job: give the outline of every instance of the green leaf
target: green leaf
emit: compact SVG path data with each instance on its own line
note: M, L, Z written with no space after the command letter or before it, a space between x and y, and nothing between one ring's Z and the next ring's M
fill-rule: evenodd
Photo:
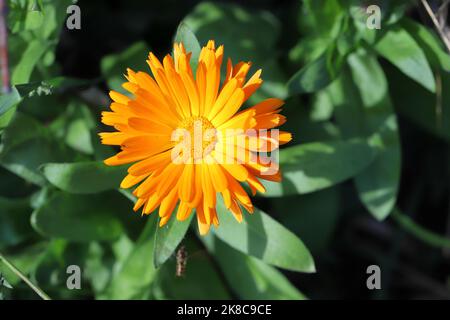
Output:
M35 31L39 37L46 39L53 39L59 41L60 32L61 28L65 27L65 23L67 18L67 7L73 4L73 0L60 0L58 1L49 3L45 5L44 10L45 17L45 21L39 29Z
M376 159L366 170L356 177L356 185L361 199L368 209L377 219L382 220L390 213L395 205L397 196L400 179L400 171L401 159L397 122L387 90L387 81L383 71L377 62L375 58L363 54L359 55L356 54L350 57L349 62L352 72L353 80L358 88L364 106L366 127L369 133L374 132L370 139L371 144L380 149ZM384 98L381 99L382 93L384 93ZM379 92L378 96L373 92ZM379 99L373 99L375 95Z
M43 136L48 133L45 127L34 118L21 112L17 112L14 117L14 118L8 127L4 132L2 139L2 142L4 146L4 150L10 148L20 144L27 140L32 138L36 136Z
M56 94L60 93L68 89L81 86L87 85L93 83L93 81L81 79L72 78L64 77L58 77L47 80L17 85L16 87L21 96L31 98L37 96Z
M49 200L33 212L31 220L34 228L42 234L47 236L64 238L68 240L78 242L101 241L111 241L117 239L122 233L124 229L121 222L121 217L125 218L124 212L130 212L129 203L125 198L121 201L116 201L117 193L105 193L91 196L81 195L73 195L59 192L52 196Z
M68 192L78 194L86 194L102 192L103 191L117 189L126 174L126 170L123 166L119 167L111 167L107 166L101 162L94 162L58 163L50 163L43 165L42 170L47 180L56 187Z
M17 65L13 70L11 78L12 85L23 84L29 82L31 76L34 69L36 65L43 55L48 48L49 44L39 39L31 41L26 49L23 53Z
M186 25L183 21L178 27L174 38L174 42L182 42L187 52L192 52L191 59L191 65L194 75L197 69L199 54L200 56L201 47L195 35L191 29Z
M446 71L450 71L450 55L444 48L441 40L430 30L426 27L410 19L406 18L402 20L402 24L409 33L413 36L415 40L422 49L426 55L429 62L435 67L440 67Z
M2 286L9 289L13 289L12 285L5 279L4 278L0 278L0 287Z
M450 141L450 113L450 94L449 90L442 90L442 99L437 99L436 95L433 94L415 82L411 81L405 76L393 68L387 69L387 76L390 81L393 103L396 109L404 116L413 123L424 129L428 132L447 141ZM447 72L439 72L442 83L441 88L449 88L450 84L450 74Z
M300 32L304 32L323 37L332 37L336 35L340 28L340 21L346 9L340 2L339 0L305 0L302 10L302 15L298 18L301 25Z
M0 97L0 117L1 117L6 113L13 108L21 101L21 97L19 93L16 88L13 87L11 92L6 94L2 94Z
M35 187L26 181L22 179L13 173L0 166L0 195L7 198L11 199L18 198L24 198L28 196L35 191Z
M340 141L308 143L287 148L280 151L280 166L283 178L282 183L266 181L262 181L267 190L262 196L274 197L298 194L304 194L330 187L345 180L355 176L363 170L373 161L375 154L375 149L366 142L359 140L354 140L350 141Z
M187 255L186 264L183 275L178 277L176 274L177 266L177 262L175 258L168 260L158 271L158 275L153 285L153 294L156 299L194 300L204 300L221 299L219 300L232 299L228 291L225 281L218 271L216 266L207 252L194 239L187 237L183 243Z
M40 185L44 185L46 181L39 169L41 165L52 161L61 162L65 162L75 157L72 152L53 136L49 133L48 128L44 127L38 122L31 117L16 113L14 118L5 130L3 134L3 148L0 154L0 164L7 169L26 180L32 183Z
M29 199L11 199L0 197L0 248L6 246L13 246L18 244L30 237L34 233L29 224L30 214L30 210Z
M343 28L346 27L348 18L348 8L344 7L340 0L305 0L298 10L297 19L298 30L301 36L298 42L294 48L289 51L289 59L296 63L300 62L307 63L314 61L330 47L341 42L344 35L346 36L349 34L343 32Z
M384 73L377 60L372 56L368 56L362 51L352 54L348 57L348 61L355 85L359 90L360 99L364 107L363 111L368 110L372 108L376 108L378 105L383 103L387 94L388 86ZM369 132L377 128L369 128Z
M380 22L381 30L373 29L368 29L368 23L370 18L375 18L367 11L368 5L363 6L356 1L353 1L349 8L349 12L356 30L346 31L351 34L359 41L363 40L371 46L384 34L384 30L390 26L395 24L404 16L405 12L408 8L408 0L404 1L395 1L383 0L376 3L380 8Z
M400 172L401 158L397 123L395 115L391 114L386 120L375 135L371 137L371 143L375 146L379 147L380 151L375 160L367 169L355 178L356 185L360 198L372 215L379 220L385 219L391 212L396 202L400 179Z
M289 270L303 272L315 272L315 268L313 259L310 253L301 240L290 231L275 220L262 211L255 208L255 212L251 215L245 215L245 219L240 223L235 220L230 212L226 208L222 201L218 199L217 204L217 208L219 216L220 227L214 230L214 233L223 241L237 250L260 259L269 264Z
M305 299L304 295L297 290L288 280L284 275L275 268L268 265L260 260L244 254L237 251L211 235L202 238L208 249L214 256L233 291L236 292L240 299L249 300L282 300L280 299L294 300Z
M373 216L380 220L384 219L391 212L396 201L399 183L401 159L397 122L387 90L387 82L383 71L374 56L364 51L360 51L349 56L348 62L351 69L343 73L341 78L329 89L336 105L336 118L344 135L348 138L357 137L367 137L370 144L377 152L373 162L355 178L356 187L361 200Z
M332 56L334 50L328 50L315 60L309 63L292 76L287 84L289 93L290 96L298 94L310 93L318 91L322 89L332 82L338 74L340 70L341 63L339 59L334 59Z
M60 140L64 140L67 145L79 152L90 155L95 154L97 160L103 160L113 155L114 151L112 147L102 145L98 136L99 126L100 124L98 120L92 113L88 106L78 101L71 101L64 112L57 117L51 124L49 128L54 135ZM112 154L107 154L97 157L97 153L94 152L98 145L103 146L105 150L111 150Z
M12 33L16 33L28 30L34 30L40 27L44 21L44 15L41 7L39 11L34 5L30 7L31 1L21 2L17 2L11 1L10 6L10 11L8 15L8 23Z
M126 80L123 75L126 74L127 67L135 71L146 71L149 69L146 61L150 50L145 42L137 42L122 52L105 56L101 61L101 67L102 75L106 78L109 89L128 94L126 90L122 88L122 85Z
M93 242L89 244L88 253L86 259L83 276L90 282L92 287L92 291L96 294L103 292L110 280L111 275L114 264L113 265L114 258L113 258L108 246L102 244L97 242Z
M83 114L85 112L80 112L81 114L73 114L66 129L65 141L67 145L80 152L87 154L93 154L95 141L92 139L98 139L98 135L93 133L95 129L90 125L91 115L89 114ZM77 111L81 111L80 107Z
M126 300L131 299L142 299L149 290L157 272L152 263L153 256L155 231L157 227L157 220L155 216L151 216L148 220L146 225L134 247L122 266L113 277L104 294L99 296L100 299Z
M178 246L185 236L191 222L195 214L193 212L188 219L184 221L179 221L174 218L169 220L169 221L166 225L162 227L157 229L155 237L154 264L157 269L159 267L166 262L168 258L172 255Z
M30 274L34 276L34 272L43 259L47 249L49 245L47 242L37 242L20 250L13 254L8 254L8 260L17 268L24 274ZM5 278L8 279L8 282L17 289L17 285L22 281L17 275L8 268L3 267L2 272Z
M338 184L337 186L309 194L286 197L282 197L271 199L271 204L274 212L276 212L280 222L296 234L300 236L302 240L314 256L325 253L328 248L333 244L333 235L338 225L341 207L341 188L346 188ZM292 214L293 207L299 214Z
M424 53L421 48L410 34L405 30L397 27L390 30L380 39L375 48L380 55L384 57L408 76L419 83L431 92L435 92L435 80L431 69Z
M16 111L17 107L17 106L14 107L9 109L6 113L1 116L0 117L0 134L2 133L2 129L6 128L8 126L12 119Z
M273 97L284 98L287 94L285 86L285 76L281 69L274 51L281 31L280 24L276 17L268 11L256 10L248 10L235 4L215 2L201 2L182 20L195 34L200 44L205 46L208 40L214 39L217 46L224 44L224 65L228 56L235 63L242 61L251 61L253 67L248 76L260 68L263 70L264 83L250 98L249 103L258 102L262 99ZM237 41L236 35L239 35L239 41Z

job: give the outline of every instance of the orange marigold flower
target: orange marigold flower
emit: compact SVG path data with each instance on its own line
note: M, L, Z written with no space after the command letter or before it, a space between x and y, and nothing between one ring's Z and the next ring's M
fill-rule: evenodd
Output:
M221 68L224 50L223 46L216 48L213 40L201 49L195 76L190 64L191 53L187 53L182 43L175 43L173 57L167 54L161 63L151 52L147 61L153 75L128 69L123 87L132 94L131 98L114 91L110 92L112 112L102 112L102 123L113 126L118 132L100 133L103 144L120 146L121 152L105 160L105 164L113 166L133 163L128 170L128 174L121 183L121 188L130 188L138 184L132 193L138 198L133 210L142 209L143 214L149 214L159 207L160 226L166 224L177 207L176 219L186 220L195 208L200 233L205 234L209 231L211 224L220 225L216 209L216 195L221 194L225 205L238 221L242 221L242 207L252 214L254 205L240 183L247 182L253 194L266 191L259 179L280 181L281 177L278 167L273 171L273 163L268 160L280 144L288 143L292 139L289 133L272 129L287 121L279 112L284 101L272 98L240 111L241 106L262 84L260 69L246 81L251 64L246 62L240 62L234 66L229 58L225 76L221 85Z

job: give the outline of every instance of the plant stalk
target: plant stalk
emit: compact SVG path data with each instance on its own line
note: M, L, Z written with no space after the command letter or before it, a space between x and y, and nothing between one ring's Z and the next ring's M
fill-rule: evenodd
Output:
M406 231L425 243L432 246L442 248L450 248L450 239L443 236L437 234L417 224L409 217L405 215L398 209L394 209L391 215L394 220Z
M22 280L37 294L44 300L51 300L51 298L41 289L36 285L29 279L19 270L10 262L4 257L2 253L0 253L0 261L4 263L8 268Z

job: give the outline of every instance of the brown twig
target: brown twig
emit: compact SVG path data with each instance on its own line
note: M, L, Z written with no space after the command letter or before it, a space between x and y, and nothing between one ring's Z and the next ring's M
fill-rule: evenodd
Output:
M435 27L446 47L448 51L449 53L450 51L450 40L445 33L438 20L436 16L427 1L428 0L421 0L422 4L430 17Z
M6 16L7 8L5 0L0 0L0 67L2 82L2 93L8 93L11 91L10 80L9 64L8 59L8 36L6 24Z
M447 20L449 3L450 3L450 0L444 0L440 7L438 8L437 13L438 20L441 28L444 29Z

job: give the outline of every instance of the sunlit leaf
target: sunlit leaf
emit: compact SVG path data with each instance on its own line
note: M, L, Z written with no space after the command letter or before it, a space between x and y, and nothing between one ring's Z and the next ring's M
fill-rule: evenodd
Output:
M375 160L366 170L356 177L356 185L362 201L373 215L380 220L385 218L392 210L395 204L400 180L400 149L397 122L387 90L387 81L383 71L374 58L364 55L354 55L349 60L354 81L359 90L364 107L366 128L368 133L375 132L370 141L373 146L379 148L379 152ZM370 80L371 86L366 85ZM384 92L384 99L380 98ZM374 92L380 92L375 95Z
M192 52L191 59L191 65L194 75L197 68L198 62L198 58L200 54L201 47L195 35L192 31L186 24L182 22L178 27L174 38L174 42L182 42L187 52Z
M115 189L119 187L121 180L126 176L126 168L122 167L111 167L107 166L101 162L78 162L74 163L52 163L44 164L42 168L44 175L50 183L63 190L71 193L82 194L98 193L103 191Z
M169 257L173 254L176 249L185 236L193 217L194 217L195 213L192 213L188 219L184 221L179 221L174 218L170 219L168 223L164 226L157 229L155 239L154 262L155 267L158 267L165 263Z
M207 245L210 252L212 252L217 260L228 282L232 288L241 299L258 300L268 299L273 300L287 299L292 300L305 299L304 295L297 290L286 278L283 274L276 269L257 259L239 252L230 247L220 240L210 235L202 239Z
M269 197L308 193L329 187L355 176L368 166L374 160L375 149L366 142L358 140L344 141L320 142L302 144L284 149L280 153L280 167L283 177L282 183L266 181L262 180L267 192L259 195Z
M253 215L245 214L244 220L240 223L235 220L233 216L225 207L222 201L217 201L220 227L213 231L219 238L232 247L244 253L260 259L267 263L284 269L302 272L315 272L315 268L313 259L311 255L300 239L279 223L261 210L255 209Z
M433 34L432 31L420 24L415 22L412 20L405 18L402 22L402 24L415 40L427 56L428 61L436 67L440 66L444 70L450 71L450 54L443 48L442 40L437 37L437 35Z
M375 47L378 53L388 60L408 76L419 83L431 92L435 92L435 80L429 64L423 51L419 46L411 35L405 30L397 27L390 30L382 37Z
M21 100L22 99L19 93L16 88L13 87L11 93L6 94L2 94L0 97L0 119L10 110L16 106Z
M36 96L56 94L64 91L71 88L74 88L93 83L93 81L86 80L73 78L63 77L58 77L47 80L17 85L16 88L22 97L26 97L31 98Z
M11 29L11 33L16 33L27 30L34 30L40 27L44 21L44 15L41 8L37 6L31 5L33 1L10 1L10 11L8 17L8 23Z
M22 54L21 58L17 65L13 70L12 74L11 79L12 84L23 84L29 82L33 71L36 65L43 55L48 48L49 44L39 39L37 39L30 42L25 50Z
M142 232L131 253L129 254L121 268L113 275L111 283L109 284L104 293L99 296L100 299L143 299L150 290L150 286L156 276L157 272L153 265L154 235L155 235L157 220L155 216L149 218L145 228Z

